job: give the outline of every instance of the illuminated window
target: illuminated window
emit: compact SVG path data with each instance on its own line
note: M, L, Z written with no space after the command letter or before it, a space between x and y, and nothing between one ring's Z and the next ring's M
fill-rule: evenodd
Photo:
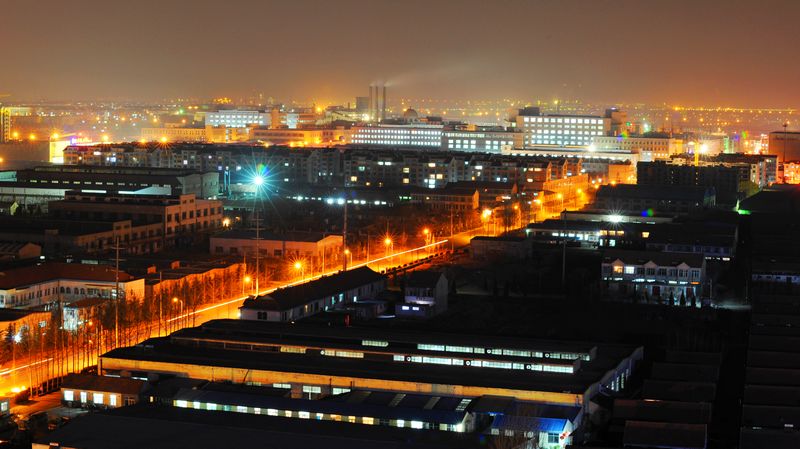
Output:
M365 346L386 347L390 344L386 341L374 340L362 340L362 345Z
M63 392L63 396L65 401L73 401L74 399L74 391L70 390L64 390Z
M622 274L623 272L623 266L613 266L613 272L617 274Z

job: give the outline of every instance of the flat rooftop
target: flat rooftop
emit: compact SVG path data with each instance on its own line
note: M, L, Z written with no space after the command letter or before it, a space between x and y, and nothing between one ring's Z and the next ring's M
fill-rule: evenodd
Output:
M468 345L492 348L536 348L538 342L520 339L421 333L423 332L387 332L381 329L359 329L273 323L254 321L217 320L196 328L182 330L168 337L150 339L136 346L113 350L103 355L104 359L159 362L317 375L402 381L442 385L453 385L578 394L583 394L592 383L596 382L634 352L634 347L605 345L597 350L591 361L582 361L575 373L536 371L528 369L504 369L470 366L457 366L392 360L392 353L404 354L421 352L408 348L388 349L361 345L361 340L392 341L386 345L403 341L416 347L417 342ZM297 341L303 341L306 347L336 348L336 339L351 351L368 351L372 349L385 355L385 359L367 358L332 357L310 350L302 354L261 350L255 352L247 348L247 342L260 341L273 342L280 339L286 339L284 344L288 346ZM539 342L542 348L554 351L582 353L592 350L594 344L570 345L553 342ZM447 357L465 360L490 358L482 355L448 352ZM571 364L572 361L555 359L552 363ZM430 351L429 357L442 357L442 353ZM519 364L532 363L520 357ZM506 356L504 360L511 360L514 356ZM235 349L223 349L227 345Z
M258 446L269 442L269 447L279 447L283 449L303 449L319 447L330 449L373 449L378 447L388 449L475 449L483 447L477 435L365 425L326 421L296 419L239 413L196 410L146 404L133 406L82 416L37 441L45 447L55 442L61 446L85 449L126 449L130 448L171 449L178 447L190 447L196 449L241 448Z

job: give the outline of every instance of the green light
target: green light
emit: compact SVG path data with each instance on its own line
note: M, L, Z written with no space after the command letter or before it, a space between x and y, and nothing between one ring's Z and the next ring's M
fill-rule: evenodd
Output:
M740 215L749 215L752 213L748 210L742 209L738 209L737 212Z

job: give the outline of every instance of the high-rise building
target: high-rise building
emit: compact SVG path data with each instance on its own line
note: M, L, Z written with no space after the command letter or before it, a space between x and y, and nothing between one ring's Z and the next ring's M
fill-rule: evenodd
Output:
M365 96L357 96L356 99L356 110L358 113L365 114L369 113L370 106L369 102L371 97Z
M525 148L530 148L554 146L563 147L577 147L588 148L595 136L602 136L607 134L610 128L611 119L599 116L581 115L540 115L538 108L528 108L520 110L516 118L516 127L524 133L523 144Z
M11 118L10 109L0 106L0 143L9 142L11 139Z
M205 117L205 124L212 126L225 126L229 128L243 128L253 126L269 126L271 121L269 113L253 110L221 110L216 112L208 112Z
M774 131L769 133L768 150L771 154L777 154L782 164L785 161L795 161L800 160L800 132L792 131Z

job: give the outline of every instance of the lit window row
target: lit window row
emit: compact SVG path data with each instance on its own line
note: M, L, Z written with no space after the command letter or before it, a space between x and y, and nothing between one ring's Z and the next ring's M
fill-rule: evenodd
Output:
M364 358L364 353L362 352L351 351L331 350L320 350L321 355L327 356L349 358Z
M537 371L544 372L565 373L570 374L574 373L574 368L570 365L557 365L538 363L529 364L523 363L486 360L467 360L455 358L441 357L432 357L408 355L394 354L393 361L400 362L441 365L454 366L461 366L483 368Z
M567 360L579 360L590 361L590 355L586 353L558 352L550 352L512 349L496 348L469 347L419 343L416 349L429 351L471 353L500 355L531 358L547 358Z
M290 410L210 403L196 401L176 400L172 402L175 407L203 410L233 412L280 417L304 419L311 419L369 425L381 425L401 428L424 429L457 432L464 432L464 423L454 424L438 423L413 420L391 419L379 419L372 417L323 413L315 413L299 410Z
M524 122L543 123L556 123L589 124L602 124L604 120L595 118L572 118L540 117L524 117Z

